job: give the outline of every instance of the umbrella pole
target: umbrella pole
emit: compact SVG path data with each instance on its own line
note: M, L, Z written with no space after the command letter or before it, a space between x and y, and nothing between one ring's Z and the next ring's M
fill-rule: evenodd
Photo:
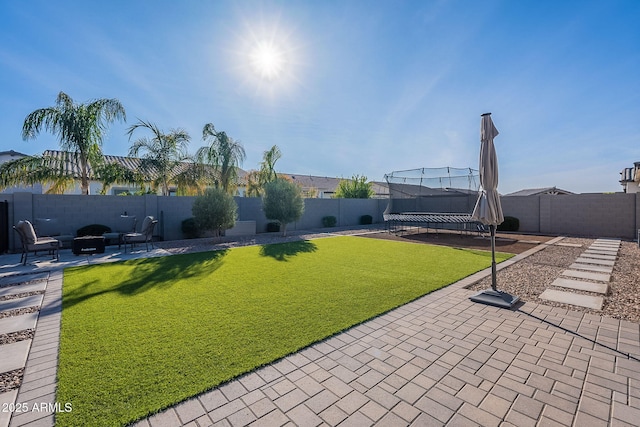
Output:
M495 249L495 236L496 226L494 225L490 225L491 242L492 262L492 282L491 286L494 291L497 291L497 280L496 278L497 274L496 270Z
M511 308L519 301L519 297L509 294L509 293L497 290L495 251L495 239L496 225L490 225L492 260L491 270L492 278L491 289L487 289L479 292L469 297L471 301L503 308Z

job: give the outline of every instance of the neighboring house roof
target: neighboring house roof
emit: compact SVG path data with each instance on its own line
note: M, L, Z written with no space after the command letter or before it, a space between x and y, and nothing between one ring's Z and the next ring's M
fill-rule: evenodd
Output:
M554 187L539 188L531 189L525 189L504 195L504 197L509 196L526 196L547 194L548 195L561 195L576 194L566 190L560 189L554 186Z
M8 162L9 161L17 159L15 158L20 158L27 157L28 155L12 150L8 150L10 151L0 151L0 163Z
M291 174L283 173L283 175L291 179L295 183L306 189L314 188L320 191L327 192L335 192L341 180L340 178L335 178L315 176L309 175Z
M46 157L51 157L56 159L63 163L64 166L64 170L71 172L74 176L79 177L80 175L80 169L75 161L73 161L72 153L64 151L54 150L46 150L42 155ZM103 155L105 162L110 163L115 163L134 171L141 169L143 159L132 157L107 155ZM154 168L150 168L145 171L148 177L152 180L158 178L158 172ZM183 172L190 164L186 162L182 162L178 167L177 173ZM246 180L246 172L240 168L238 172L239 181ZM93 179L93 170L90 164L89 166L89 175L90 179Z
M295 183L299 184L302 188L307 190L311 189L315 189L327 195L330 195L336 192L340 182L344 178L325 177L309 175L293 174L283 173L279 175L283 175L289 178ZM374 192L374 197L388 197L389 192L386 183L371 181L372 185L372 189Z

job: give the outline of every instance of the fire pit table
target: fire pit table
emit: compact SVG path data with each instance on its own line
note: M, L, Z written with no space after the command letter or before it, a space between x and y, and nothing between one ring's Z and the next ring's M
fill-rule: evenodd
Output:
M105 252L105 238L102 236L84 236L74 238L72 247L72 251L75 255L88 254L96 254Z

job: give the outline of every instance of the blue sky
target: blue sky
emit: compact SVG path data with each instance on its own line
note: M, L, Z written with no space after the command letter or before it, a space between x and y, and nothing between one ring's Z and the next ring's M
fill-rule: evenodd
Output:
M525 188L553 186L576 192L620 191L619 172L640 158L640 1L515 1L186 1L26 1L0 1L0 130L3 136L0 149L35 154L59 147L56 138L43 132L35 141L21 141L23 119L35 109L52 106L61 90L80 103L99 98L116 98L126 107L127 123L112 125L102 148L106 154L127 155L130 144L124 131L139 118L157 124L161 129L184 128L192 135L191 152L202 146L201 127L210 122L244 144L247 154L243 169L256 169L264 151L276 143L284 154L276 168L283 172L339 177L360 174L377 181L390 171L426 167L478 167L480 114L490 111L500 134L495 140L500 166L499 192L506 193ZM267 77L251 60L257 45L272 44L280 59L277 75Z

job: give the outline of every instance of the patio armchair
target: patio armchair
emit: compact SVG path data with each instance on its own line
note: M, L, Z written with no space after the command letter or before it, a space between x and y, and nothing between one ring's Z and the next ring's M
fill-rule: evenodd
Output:
M33 226L27 219L23 221L19 221L17 225L13 226L13 229L17 232L20 237L22 248L22 253L20 262L25 266L29 252L33 252L36 257L38 251L47 251L59 262L59 252L60 242L54 238L37 236Z
M112 230L114 231L107 233L103 233L104 238L109 241L111 245L116 239L117 241L119 249L123 241L123 235L131 233L135 233L135 229L137 221L136 216L120 215L117 219L116 226Z
M153 249L153 232L154 228L158 221L151 216L146 216L142 223L141 230L139 233L127 233L123 235L123 242L125 246L125 254L127 249L127 244L131 244L131 251L136 243L145 243L147 252L149 249L149 242Z

